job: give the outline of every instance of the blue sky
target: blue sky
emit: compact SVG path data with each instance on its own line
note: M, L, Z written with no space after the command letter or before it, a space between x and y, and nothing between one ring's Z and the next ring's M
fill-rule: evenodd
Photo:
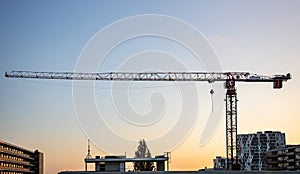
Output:
M282 1L284 0L246 1L182 1L178 0L154 1L138 0L134 1L73 1L69 0L57 1L11 1L1 0L0 5L0 71L3 75L0 78L1 87L0 94L0 138L13 143L33 149L37 148L45 153L46 173L54 173L61 170L78 170L83 169L83 158L86 153L86 138L76 121L72 95L72 82L63 81L8 79L4 78L4 71L17 70L58 71L73 71L81 51L92 36L109 24L127 17L144 14L155 14L171 16L187 22L198 30L209 40L217 55L224 71L247 71L267 75L292 73L293 79L285 84L283 89L276 91L272 89L272 84L238 84L239 112L239 131L244 133L265 130L278 130L286 133L288 143L299 144L300 140L298 133L300 95L299 89L300 83L299 57L300 29L299 10L300 2L296 0ZM212 165L212 158L218 155L225 155L225 127L223 119L210 142L204 147L198 146L200 136L210 110L210 104L209 85L205 83L196 85L203 97L199 112L201 116L187 139L173 151L174 157L172 162L171 169L195 170L202 167ZM167 47L168 42L160 42L146 38L143 43L137 41L135 49L126 51L126 43L119 53L113 54L103 68L109 70L111 66L121 62L117 57L124 51L129 55L140 47L151 49L151 43L157 44L153 48L161 47L165 52L176 46ZM109 83L97 83L96 87L100 88L104 85L105 89L96 90L97 101L100 105L103 100L110 101ZM147 98L142 98L144 92L137 91L137 96L133 102L137 105L141 104L139 111L144 112L149 110ZM188 58L179 57L180 61L193 64ZM181 161L196 159L194 164L186 164ZM94 146L94 154L105 154ZM109 114L114 114L114 111L105 111ZM113 107L107 102L107 108ZM101 100L100 96L108 97ZM146 89L147 94L152 90ZM57 160L58 155L61 160Z

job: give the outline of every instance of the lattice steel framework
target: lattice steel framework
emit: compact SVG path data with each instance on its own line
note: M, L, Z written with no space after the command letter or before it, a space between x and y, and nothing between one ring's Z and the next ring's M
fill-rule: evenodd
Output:
M14 78L27 78L50 79L77 80L108 80L131 81L206 81L210 82L222 81L226 81L231 79L235 81L254 82L274 82L276 79L280 82L290 79L290 74L285 75L281 75L269 76L261 75L245 72L140 72L100 72L102 73L96 72L97 73L88 72L84 73L80 72L45 72L23 71L13 71L9 72L5 72L5 77Z
M237 147L237 100L238 102L234 83L234 81L227 81L227 85L226 100L225 99L226 107L226 146L227 166L227 170L231 170L239 168L238 167L238 161L236 153Z

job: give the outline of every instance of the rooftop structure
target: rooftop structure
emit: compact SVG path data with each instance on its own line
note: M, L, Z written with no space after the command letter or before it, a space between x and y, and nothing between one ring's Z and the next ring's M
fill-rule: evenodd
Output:
M107 156L103 157L97 156L94 158L85 158L85 163L94 163L95 165L95 171L99 172L103 171L104 172L125 172L125 163L132 162L155 162L156 164L156 171L165 171L167 166L167 171L168 169L168 167L169 153L165 153L164 155L157 156L154 158L126 158L126 156Z

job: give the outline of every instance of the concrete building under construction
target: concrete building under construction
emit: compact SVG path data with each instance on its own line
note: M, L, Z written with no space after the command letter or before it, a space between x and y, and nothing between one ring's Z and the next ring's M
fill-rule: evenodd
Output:
M250 134L241 134L237 135L237 154L238 158L240 161L241 165L241 169L249 171L254 170L268 170L267 159L267 153L271 150L280 148L285 146L286 144L285 138L285 134L278 131L267 131L263 132L259 132Z

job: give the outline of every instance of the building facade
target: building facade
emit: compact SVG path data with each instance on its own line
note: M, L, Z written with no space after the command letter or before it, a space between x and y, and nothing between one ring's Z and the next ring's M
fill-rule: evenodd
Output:
M0 174L23 174L28 173L39 174L43 174L43 153L39 152L38 150L32 151L0 140Z
M267 152L274 149L280 148L286 145L285 136L285 134L278 131L266 131L264 132L260 132L249 134L241 134L237 135L237 155L240 161L241 165L241 169L249 171L254 170L266 170L268 169L267 160Z
M267 159L268 169L271 170L295 170L300 171L300 145L287 145L287 146L277 149L272 150L267 153Z
M227 158L222 158L221 156L217 156L213 161L214 165L214 170L227 170Z

